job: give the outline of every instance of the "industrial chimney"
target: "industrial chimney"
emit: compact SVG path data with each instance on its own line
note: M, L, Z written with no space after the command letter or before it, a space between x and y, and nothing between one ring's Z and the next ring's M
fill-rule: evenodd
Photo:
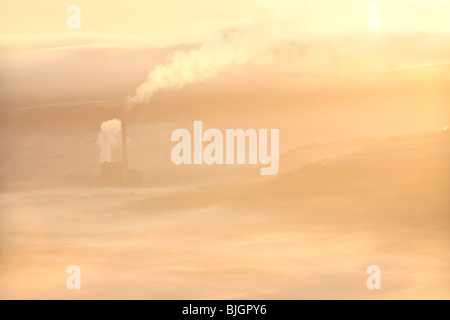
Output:
M121 121L122 142L122 186L127 188L128 184L128 166L127 145L127 130L125 121Z

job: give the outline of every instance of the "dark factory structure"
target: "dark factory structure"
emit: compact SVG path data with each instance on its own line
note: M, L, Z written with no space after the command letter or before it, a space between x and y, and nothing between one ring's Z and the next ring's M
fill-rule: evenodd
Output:
M121 125L122 140L121 147L122 161L114 161L109 162L105 161L100 163L100 185L104 187L138 187L142 185L143 175L142 170L132 169L128 169L128 159L127 136L127 130L126 123L122 120Z

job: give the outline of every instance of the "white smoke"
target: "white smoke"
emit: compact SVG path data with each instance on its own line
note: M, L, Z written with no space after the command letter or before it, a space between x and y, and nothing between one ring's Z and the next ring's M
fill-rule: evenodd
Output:
M281 0L276 2L267 0L253 0L250 4L250 9L256 16L228 32L217 34L213 37L204 41L198 48L175 52L168 63L156 66L148 75L147 80L137 87L134 96L128 97L128 109L136 104L147 103L155 93L162 90L179 89L187 85L215 78L222 72L235 66L248 65L266 66L274 61L278 64L283 63L286 57L277 57L276 51L293 51L297 54L299 47L298 41L308 34L305 18L297 19L296 17L303 13L304 7L295 0ZM292 62L299 60L299 56L294 55L290 57L289 70L294 67Z
M121 135L122 131L121 126L121 121L117 119L112 119L114 120L102 121L101 128L98 137L97 144L100 148L100 162L111 162L112 150L121 145Z
M257 65L266 68L274 65L282 71L309 73L355 74L386 71L428 64L448 62L447 49L443 50L441 41L437 38L422 37L419 42L416 34L411 35L391 34L386 25L377 33L368 33L366 24L367 13L364 6L356 6L346 11L345 19L335 14L340 5L333 1L327 1L326 6L313 4L305 7L305 1L289 0L272 1L268 0L253 0L250 4L260 18L253 18L233 30L204 41L199 47L189 50L175 52L169 62L155 67L149 74L146 81L137 87L134 96L128 97L128 107L142 103L147 103L154 94L162 90L179 89L187 85L215 78L222 72L235 66L248 65Z
M281 39L276 36L278 30L265 26L260 26L255 25L237 30L231 31L225 34L218 34L213 38L205 42L198 48L186 51L178 51L173 54L171 61L167 64L158 66L150 72L146 81L137 88L134 96L127 98L130 105L141 103L145 103L157 92L161 90L172 89L180 89L186 85L214 78L222 71L236 65L240 65L251 62L262 62L270 47L274 46L274 39ZM265 27L265 31L260 29Z

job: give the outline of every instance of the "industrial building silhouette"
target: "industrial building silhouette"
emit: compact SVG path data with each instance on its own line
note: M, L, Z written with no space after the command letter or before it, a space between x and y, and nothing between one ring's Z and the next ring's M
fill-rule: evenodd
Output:
M121 120L122 138L122 147L121 151L122 157L122 161L116 161L112 162L104 161L100 163L100 186L105 187L138 187L142 185L143 177L143 171L136 169L128 169L128 159L127 136L127 127L125 122Z

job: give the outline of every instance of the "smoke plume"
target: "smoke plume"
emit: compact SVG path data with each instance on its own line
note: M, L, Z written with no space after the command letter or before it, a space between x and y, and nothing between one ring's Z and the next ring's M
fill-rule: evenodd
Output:
M239 30L230 31L224 34L219 34L210 40L205 42L198 48L186 51L178 51L174 53L171 60L168 64L160 65L150 72L146 81L137 88L134 96L128 98L129 105L141 103L145 103L157 92L161 90L174 89L180 89L186 85L214 78L222 71L236 65L240 65L250 62L254 62L267 53L269 46L273 45L273 41L272 30L268 30L255 32L256 26Z
M410 33L394 28L387 23L383 24L383 28L378 32L371 32L366 25L367 13L364 6L345 11L345 19L335 14L337 4L331 1L323 8L326 12L318 11L304 6L304 2L289 0L279 1L253 0L252 5L268 13L266 18L253 20L230 31L216 35L193 49L175 52L168 63L156 66L149 74L145 82L138 86L134 95L127 98L129 108L136 104L147 103L154 94L162 90L179 89L187 85L215 78L222 72L235 66L252 65L276 68L281 71L305 73L352 74L379 72L439 63L448 63L448 44L443 51L443 38L437 34L432 37L428 34L421 36L414 32ZM410 27L407 21L403 21L404 27Z
M98 137L97 144L100 148L100 162L111 162L112 150L121 145L121 121L117 119L112 119L114 120L102 121L101 128Z

